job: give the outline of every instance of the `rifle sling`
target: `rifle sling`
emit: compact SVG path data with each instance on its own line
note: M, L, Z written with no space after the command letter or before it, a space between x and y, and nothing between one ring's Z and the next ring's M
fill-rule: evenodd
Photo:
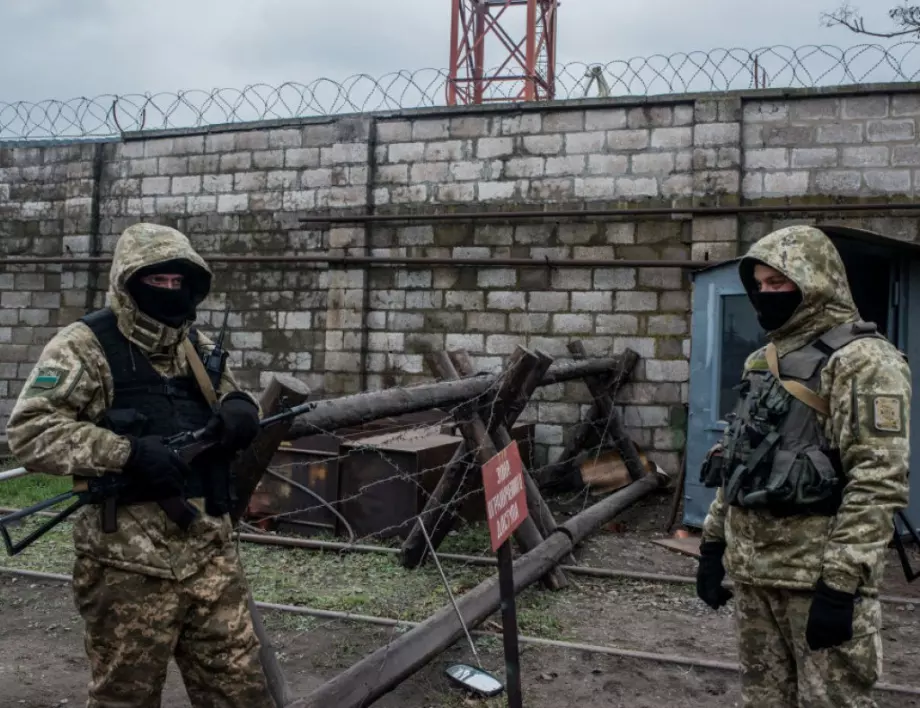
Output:
M205 398L210 406L214 407L218 400L214 387L194 346L188 338L183 338L182 345L188 363L191 369L195 379Z
M782 385L788 393L800 401L823 415L828 416L830 411L828 401L818 395L813 391L799 382L783 380L779 375L778 358L775 346L771 341L766 348L766 358L770 372Z

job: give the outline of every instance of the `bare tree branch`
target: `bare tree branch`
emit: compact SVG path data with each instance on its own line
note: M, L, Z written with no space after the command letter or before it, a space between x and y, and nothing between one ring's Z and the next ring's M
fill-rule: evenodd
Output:
M827 27L842 26L857 34L882 38L893 38L911 35L920 36L920 6L907 4L906 0L903 5L889 10L888 15L898 29L887 32L883 32L867 29L865 25L865 21L858 9L854 8L845 0L839 8L829 13L825 12L821 14L822 25Z

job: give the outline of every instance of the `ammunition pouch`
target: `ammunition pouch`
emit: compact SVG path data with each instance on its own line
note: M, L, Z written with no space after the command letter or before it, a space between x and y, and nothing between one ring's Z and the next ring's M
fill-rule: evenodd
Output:
M743 508L764 510L779 518L800 515L834 515L841 504L843 485L839 467L833 463L835 457L815 448L797 452L780 449L775 450L768 463L762 463L749 469L744 465L738 465L732 474L725 488L725 502Z

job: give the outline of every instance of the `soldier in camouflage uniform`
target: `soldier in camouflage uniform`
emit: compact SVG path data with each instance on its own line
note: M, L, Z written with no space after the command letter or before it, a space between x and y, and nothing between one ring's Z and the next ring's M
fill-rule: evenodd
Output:
M228 467L234 453L249 446L258 431L260 407L252 397L240 391L230 371L225 370L209 405L190 369L188 356L206 354L214 344L191 327L197 307L210 290L211 272L183 234L168 227L142 223L128 227L116 245L110 277L109 306L62 329L47 345L22 391L7 426L10 450L31 470L80 478L124 474L132 490L110 508L115 523L106 522L105 505L86 505L75 515L73 534L76 555L73 584L76 605L85 623L85 646L91 667L88 708L158 707L169 659L175 657L193 705L211 708L273 708L258 656L259 647L247 605L248 591L237 551L231 540ZM187 466L161 442L162 436L206 425L223 446L214 456ZM163 499L174 499L195 515L185 531L160 507Z
M870 692L882 672L881 613L878 594L895 512L908 502L910 371L903 355L858 315L839 254L823 232L808 226L791 226L765 236L740 260L739 273L770 343L746 359L740 401L721 442L708 455L701 474L707 485L719 488L704 523L697 586L698 596L716 610L734 596L722 583L726 573L734 581L744 706L874 707Z

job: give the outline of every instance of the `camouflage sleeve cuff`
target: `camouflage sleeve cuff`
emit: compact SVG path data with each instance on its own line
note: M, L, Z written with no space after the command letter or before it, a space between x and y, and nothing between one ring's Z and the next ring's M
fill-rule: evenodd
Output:
M835 572L831 572L821 576L825 583L831 589L851 594L855 594L859 588L860 583L858 578L845 573Z

